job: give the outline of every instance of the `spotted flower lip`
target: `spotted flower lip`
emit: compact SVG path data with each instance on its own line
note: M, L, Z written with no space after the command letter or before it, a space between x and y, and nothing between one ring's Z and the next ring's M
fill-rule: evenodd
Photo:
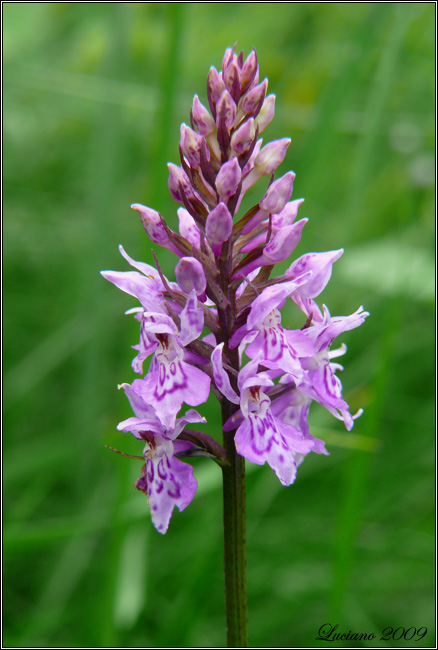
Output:
M292 141L287 137L266 141L266 130L275 115L275 94L268 94L268 80L261 77L256 51L252 50L246 58L231 47L226 50L220 67L211 66L207 78L207 101L205 106L195 94L187 122L180 125L179 160L168 162L170 195L177 204L178 230L169 227L169 219L142 203L132 203L154 248L155 266L134 260L120 246L120 252L132 268L127 271L103 271L102 276L138 302L127 311L139 324L140 336L131 368L140 376L122 385L135 415L121 422L117 429L129 432L144 444L145 465L135 487L147 494L153 522L159 532L166 532L174 507L185 509L197 489L192 467L182 459L206 454L219 464L229 462L225 450L210 436L184 427L206 421L193 407L201 407L213 393L223 405L225 448L233 450L253 463L270 466L284 486L294 482L299 464L312 452L327 455L324 443L309 431L308 416L311 405L316 402L351 429L361 409L353 415L343 395L337 360L346 350L341 340L336 349L330 347L343 333L359 327L369 315L362 307L348 316L332 316L318 298L327 285L343 249L306 253L291 259L302 238L308 218L302 198L292 198L296 172L281 169ZM175 277L166 277L155 255L155 247L165 248L175 256ZM286 262L286 271L277 272L275 265ZM252 195L259 197L250 208Z
M140 478L135 482L135 487L147 495L152 522L157 530L164 535L167 531L175 505L181 512L189 505L193 498L197 489L197 482L193 474L193 467L178 459L175 454L194 447L190 442L180 441L171 442L162 436L156 435L153 441L153 445L145 445L145 464L142 469Z
M181 512L191 501L197 489L197 482L193 475L193 468L180 460L175 454L186 452L196 446L192 443L178 439L187 423L197 423L206 421L195 409L189 409L183 417L177 419L173 427L167 427L157 416L156 412L131 385L125 383L120 386L125 392L135 413L135 417L131 417L119 423L117 428L122 431L131 433L138 439L145 442L143 454L145 459L140 478L135 482L135 487L147 495L152 521L158 532L163 534L167 531L173 510L176 505Z
M282 308L287 298L292 295L299 289L300 285L306 282L311 276L312 272L308 271L295 279L290 281L277 284L267 287L253 300L247 318L246 323L234 332L229 344L230 348L234 348L241 343L245 336L253 331L255 335L258 331L258 324L263 323L269 316L271 312Z
M264 373L258 373L257 369L261 356L249 362L240 372L238 382L241 398L240 406L243 419L235 434L235 442L237 451L251 462L258 464L268 463L274 471L283 485L289 485L295 480L297 464L294 454L307 454L313 449L313 441L305 438L297 428L281 420L274 415L271 409L271 401L263 389L273 384L272 380Z
M180 434L184 428L189 423L205 423L206 419L194 409L187 410L184 416L176 419L173 427L167 427L158 416L155 409L144 399L141 393L136 391L135 386L125 383L118 387L124 390L134 412L135 416L121 422L117 427L119 430L131 432L136 438L143 439L140 432L149 432L153 434L160 434L171 440L175 440Z
M183 360L183 349L177 340L176 336L165 333L157 336L158 343L154 356L152 367L144 379L135 379L132 385L135 391L141 396L143 400L152 405L159 418L166 427L174 427L177 414L184 402L192 406L197 406L207 401L210 389L210 378L202 371Z

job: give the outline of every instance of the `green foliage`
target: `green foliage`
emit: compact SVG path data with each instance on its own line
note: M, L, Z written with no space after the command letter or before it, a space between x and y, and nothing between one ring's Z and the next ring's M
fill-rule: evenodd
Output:
M265 136L294 138L282 170L296 171L294 198L307 197L299 216L310 218L297 253L346 248L323 297L333 314L346 315L363 303L372 314L360 331L346 337L344 392L353 409L366 408L351 434L321 409L311 413L314 434L326 437L331 457L309 457L300 468L296 484L285 490L267 468L252 467L248 475L248 578L251 646L258 647L311 647L323 622L339 623L341 630L379 634L385 626L428 627L424 645L434 647L434 484L433 261L434 205L434 4L423 3L5 3L4 9L4 305L5 406L4 473L4 643L6 647L221 647L224 642L221 481L219 467L200 458L195 465L200 490L187 511L175 515L165 538L152 529L144 497L131 488L141 464L109 453L104 444L139 454L137 441L117 432L114 426L130 412L124 396L116 391L117 382L133 380L128 347L137 339L136 325L121 314L134 303L100 278L98 270L127 268L116 248L120 242L134 258L152 262L151 246L129 204L137 200L159 210L175 224L176 209L167 193L167 159L176 163L180 121L188 121L191 98L196 91L205 102L205 78L211 63L219 67L225 47L237 41L246 52L256 46L261 67L277 97L277 116ZM207 432L220 437L218 408L211 400ZM165 273L172 275L173 259L157 250Z

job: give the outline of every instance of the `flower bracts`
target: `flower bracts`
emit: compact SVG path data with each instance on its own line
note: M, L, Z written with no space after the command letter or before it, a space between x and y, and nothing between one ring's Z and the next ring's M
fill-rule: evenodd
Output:
M174 200L182 206L178 210L179 232L172 231L159 213L140 204L133 204L151 241L176 255L175 282L167 279L160 268L132 260L120 246L121 253L135 270L124 272L105 271L101 275L139 301L140 306L129 311L140 324L140 338L131 367L142 377L122 386L136 415L119 424L119 430L128 431L144 442L145 465L135 486L148 496L153 523L160 532L166 532L175 504L181 511L191 502L197 486L192 467L180 459L205 454L220 463L227 463L224 450L213 438L185 426L206 421L198 412L190 407L181 417L183 403L193 408L204 404L213 390L218 399L231 402L233 415L224 424L225 432L234 432L237 452L251 462L270 465L284 486L295 481L297 466L310 451L326 454L324 443L310 435L307 418L311 401L319 402L350 429L359 413L351 416L336 372L343 368L331 360L345 352L345 345L331 351L332 341L345 331L360 326L368 314L361 308L348 317L331 317L326 305L321 309L314 300L329 282L333 264L344 251L305 254L291 263L285 274L275 276L274 265L290 258L301 237L307 219L296 220L302 200L291 200L295 175L292 171L274 181L274 173L285 157L290 139L282 139L264 144L260 136L274 116L275 95L267 95L267 79L259 83L259 70L255 50L245 59L229 47L225 53L220 73L212 66L206 83L209 112L196 95L190 113L190 126L181 125L180 165L169 164L169 190ZM246 192L265 175L271 182L260 202L241 215L240 204ZM303 313L301 329L289 330L281 318L281 309L290 298ZM143 367L146 359L151 358L146 374Z

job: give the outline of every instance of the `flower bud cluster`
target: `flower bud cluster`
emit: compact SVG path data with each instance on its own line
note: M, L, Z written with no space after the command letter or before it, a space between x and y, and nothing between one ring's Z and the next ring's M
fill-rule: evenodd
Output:
M332 317L325 305L321 310L314 299L322 292L331 276L332 266L343 250L306 254L292 262L285 274L273 275L275 265L288 259L299 242L307 219L296 220L303 199L291 200L295 173L289 172L274 181L274 174L284 159L291 139L285 138L263 144L260 136L274 116L275 95L267 95L268 80L260 82L257 56L254 49L247 58L228 47L219 72L212 66L207 79L208 110L195 95L190 114L190 126L182 124L179 147L180 165L169 163L169 192L178 204L179 232L172 231L158 211L133 203L150 241L176 254L175 282L169 281L160 269L131 259L121 247L121 253L135 270L124 272L103 271L104 277L140 302L140 307L130 311L140 324L140 337L132 367L141 377L123 386L135 415L118 426L144 441L145 465L135 487L147 494L153 522L160 532L166 532L175 504L181 511L192 499L197 487L192 467L180 459L205 454L220 464L227 462L225 451L216 441L200 431L185 428L188 423L206 422L193 407L179 414L184 403L191 407L206 403L211 391L222 401L228 401L231 415L223 428L227 435L233 435L237 452L251 462L270 465L284 486L295 481L297 467L310 451L326 454L324 443L311 435L307 421L310 404L317 401L350 429L359 412L351 416L337 372L343 368L332 360L345 352L345 345L332 351L331 344L341 333L361 325L368 314L361 308L348 317ZM262 176L270 176L270 184L261 200L242 215L239 210L243 196ZM290 298L302 312L300 329L288 329L281 321L281 309ZM146 373L142 367L147 357L153 357Z

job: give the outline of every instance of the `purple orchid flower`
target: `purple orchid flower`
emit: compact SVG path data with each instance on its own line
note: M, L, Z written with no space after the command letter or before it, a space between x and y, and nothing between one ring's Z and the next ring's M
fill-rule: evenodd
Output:
M207 401L210 391L210 378L202 371L184 360L184 350L177 337L175 330L171 333L169 324L161 323L153 323L151 333L156 341L156 347L150 369L145 378L134 380L133 387L143 400L152 405L158 417L166 427L174 427L176 416L184 402L192 406L197 406Z
M146 443L143 454L146 462L141 471L141 477L135 482L135 488L147 494L152 521L156 529L163 534L167 532L174 507L177 506L180 511L184 510L192 500L197 489L197 482L193 475L193 467L179 460L175 455L189 449L194 446L191 442L177 441L173 442L163 436L157 435L149 438L146 433L145 438Z
M237 454L256 464L268 463L285 486L295 481L297 467L311 451L327 455L324 443L311 434L307 420L311 402L318 402L350 429L361 410L352 416L337 375L342 368L335 360L346 348L330 349L337 336L362 324L368 313L361 308L347 317L331 317L328 309L315 301L330 280L334 262L342 255L343 249L302 255L293 261L290 257L300 241L307 218L296 220L304 199L291 200L295 178L292 170L274 176L285 158L292 139L284 137L267 143L260 137L275 115L275 95L268 93L268 79L261 79L255 50L246 58L229 47L218 70L212 66L207 77L207 106L195 96L187 123L181 125L178 163L169 163L168 189L178 208L179 229L174 232L160 213L140 203L132 203L151 242L176 255L174 282L165 277L155 256L156 267L132 260L120 246L120 252L133 269L124 272L104 271L101 275L141 304L127 311L140 323L140 338L131 367L142 377L123 385L135 414L118 426L146 443L144 454L146 463L135 486L147 494L155 527L165 533L175 504L181 510L190 502L197 487L192 468L181 461L180 454L211 456L223 469L225 476L239 461ZM183 404L196 407L206 402L212 391L221 402L225 450L209 436L183 428L187 423L205 421L193 408L178 418ZM301 329L291 329L281 311L288 298L303 322ZM251 189L262 177L270 177L268 187L258 193L258 203L243 211ZM289 259L286 272L275 277L274 266Z
M181 511L190 503L197 489L197 482L193 475L193 468L177 458L176 454L188 451L195 447L193 443L177 439L187 423L207 421L198 412L193 409L188 410L184 416L176 421L174 428L168 428L158 419L154 411L129 384L124 384L119 387L124 389L136 416L129 418L118 425L119 430L132 433L136 438L145 441L145 445L143 454L146 462L142 469L141 477L135 482L135 487L144 492L147 496L153 524L159 532L164 534L167 530L175 505Z
M290 386L289 390L275 398L272 403L272 411L278 418L284 422L292 425L298 429L306 439L313 442L312 452L327 455L329 454L325 447L325 443L321 440L311 435L308 420L310 405L315 398L314 391L306 378L298 388L290 375L284 375L280 380L279 385L284 386ZM302 455L301 461L305 458Z
M284 305L286 298L295 292L301 284L306 282L311 274L307 272L294 281L268 287L258 296L253 301L246 323L235 335L230 342L230 347L234 347L242 336L241 347L242 351L248 343L245 352L250 359L260 357L260 363L269 368L278 368L290 374L298 384L302 381L304 371L298 358L313 356L314 352L313 343L304 332L297 330L286 330L281 325L281 317L280 308Z
M313 342L315 349L315 355L302 361L307 371L307 375L314 391L314 399L320 403L339 419L343 420L347 429L351 430L354 420L362 414L361 408L353 417L349 412L349 406L342 397L342 385L335 372L344 368L339 364L330 360L342 355L347 351L345 345L336 350L328 350L334 339L342 333L360 326L369 314L361 307L348 317L331 317L327 307L323 306L324 317L322 322L307 329L306 333Z
M297 467L296 454L306 454L312 450L313 443L310 439L306 440L299 430L294 426L281 420L274 415L270 407L271 401L263 389L274 385L272 379L264 372L257 373L260 357L251 361L239 371L238 382L240 400L230 383L222 364L223 343L216 347L212 357L214 378L218 389L233 403L240 403L240 411L224 425L224 431L231 431L240 422L234 438L237 452L251 462L258 464L268 463L274 471L283 485L289 485L295 480Z

